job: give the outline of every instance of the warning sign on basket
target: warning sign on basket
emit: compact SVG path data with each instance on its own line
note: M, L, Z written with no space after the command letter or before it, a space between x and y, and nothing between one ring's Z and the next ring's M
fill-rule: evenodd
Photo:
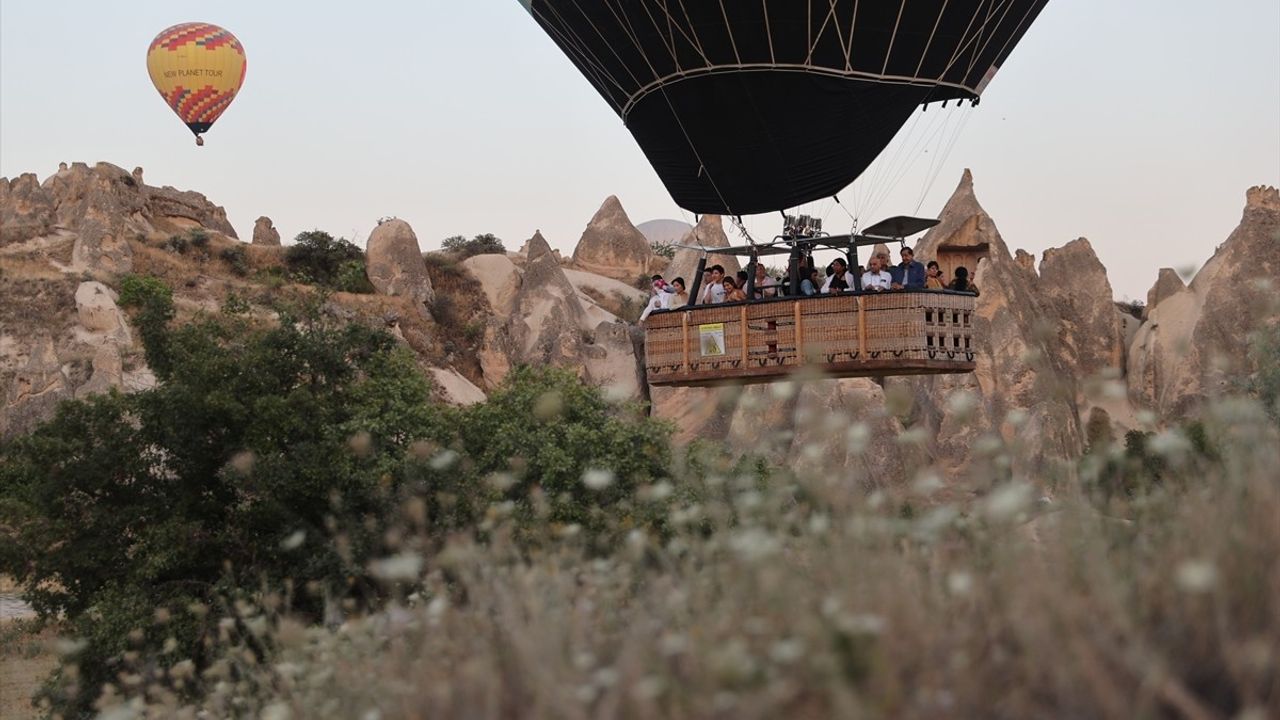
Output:
M702 356L721 356L725 354L725 339L723 323L699 325L700 351Z

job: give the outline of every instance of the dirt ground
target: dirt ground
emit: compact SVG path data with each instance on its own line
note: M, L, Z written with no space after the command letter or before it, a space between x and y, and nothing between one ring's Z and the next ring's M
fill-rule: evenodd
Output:
M22 621L0 621L0 718L7 720L25 720L38 717L37 710L31 704L32 697L57 664L54 646L55 632L48 630L37 635L29 632Z

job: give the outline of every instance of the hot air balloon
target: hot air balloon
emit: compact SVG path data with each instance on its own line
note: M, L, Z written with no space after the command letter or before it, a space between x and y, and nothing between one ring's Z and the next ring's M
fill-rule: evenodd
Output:
M209 23L191 22L172 26L159 33L150 44L147 56L147 66L152 82L170 107L194 134L198 145L203 145L202 134L208 131L234 99L244 81L246 62L243 46L233 34L221 27Z
M976 100L1048 0L680 0L520 0L537 22L622 118L678 205L697 213L743 215L778 210L836 194L864 171L922 103Z
M696 213L736 216L781 210L835 195L866 170L921 105L977 100L1048 0L522 0L524 7L623 120L677 204ZM644 321L646 377L651 385L691 386L772 381L808 367L836 377L965 373L976 368L975 294L907 288L881 292L864 288L854 274L847 291L804 298L800 278L818 270L813 253L818 250L841 252L847 267L856 267L858 247L904 240L939 223L931 218L894 217L842 236L824 234L820 219L784 214L783 233L772 241L710 250L693 236L701 256L689 287L690 303L683 308L655 311ZM788 255L788 278L778 296L745 302L695 305L708 254L748 257L746 296L753 296L754 268L766 256Z

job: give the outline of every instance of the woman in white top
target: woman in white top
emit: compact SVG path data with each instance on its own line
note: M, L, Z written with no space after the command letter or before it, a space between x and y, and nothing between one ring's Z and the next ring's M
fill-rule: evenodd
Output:
M852 290L856 288L855 279L852 273L848 272L846 261L842 258L838 258L833 261L832 266L834 271L832 275L828 276L821 289L821 293L828 294L833 292L833 281L838 278L843 281L844 286L843 290ZM841 289L836 289L836 293Z
M889 290L892 284L892 275L883 269L883 262L880 256L876 255L869 260L869 267L867 272L862 275L862 286L864 290L871 291L882 291Z

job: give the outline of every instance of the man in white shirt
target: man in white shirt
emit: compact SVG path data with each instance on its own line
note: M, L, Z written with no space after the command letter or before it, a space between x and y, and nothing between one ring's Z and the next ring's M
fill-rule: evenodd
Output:
M765 266L758 262L755 267L754 295L755 299L762 299L766 297L772 297L776 296L776 284L773 278L767 275Z
M725 302L726 292L723 285L724 269L721 265L717 264L711 268L711 280L701 294L700 304L717 304Z
M873 255L869 261L869 267L867 272L862 275L862 286L864 290L880 292L890 289L892 282L892 275L884 269L882 258L878 255Z
M833 292L850 291L856 289L855 279L852 273L848 272L846 261L842 258L836 258L832 264L833 274L828 276L821 289L822 294L828 294Z

